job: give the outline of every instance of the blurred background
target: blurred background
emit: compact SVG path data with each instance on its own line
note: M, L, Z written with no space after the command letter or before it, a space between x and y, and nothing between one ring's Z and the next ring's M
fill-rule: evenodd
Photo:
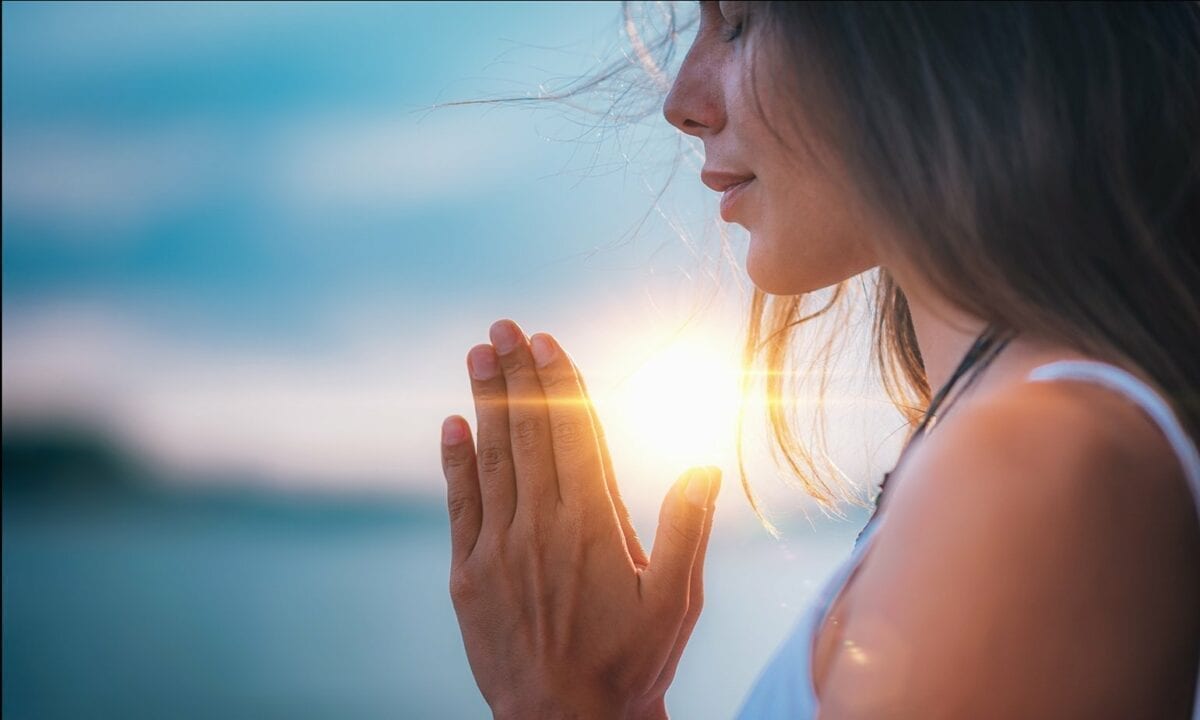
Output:
M665 491L690 465L717 464L726 472L706 572L708 602L667 702L678 718L728 718L820 582L849 548L867 513L849 505L842 519L822 513L776 471L751 401L746 443L751 479L783 536L776 540L757 522L738 486L732 433L739 399L739 342L748 301L739 230L719 227L714 195L699 184L700 148L684 142L657 111L664 82L640 61L631 27L648 38L667 27L660 3L121 4L5 2L3 28L3 709L6 718L488 717L468 668L447 590L449 547L438 448L439 421L451 412L472 416L464 355L500 316L557 336L583 370L607 428L621 485L647 544ZM864 497L894 460L901 421L865 370L864 343L854 340L836 374L829 417L831 455ZM634 71L561 103L547 98L615 62ZM687 5L679 8L676 64L691 40ZM850 336L865 340L868 320L860 317ZM511 102L456 105L454 101L508 98Z

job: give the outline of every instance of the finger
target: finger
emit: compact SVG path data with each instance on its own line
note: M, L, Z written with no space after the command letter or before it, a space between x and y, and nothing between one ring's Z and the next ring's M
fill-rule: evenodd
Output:
M559 499L551 434L544 393L534 365L527 339L519 327L510 320L502 320L491 325L490 336L498 355L507 391L509 427L514 473L517 491L517 514L532 514L557 505Z
M650 563L642 577L646 592L652 602L665 610L677 610L681 621L686 610L692 568L701 542L706 516L711 479L709 470L697 468L689 471L675 484L664 500Z
M491 345L485 344L473 347L467 357L477 418L477 470L481 496L483 532L495 534L505 531L511 523L516 507L516 489L510 442L508 407L504 377L500 372L498 359Z
M553 338L546 334L536 334L531 339L531 349L545 398L550 428L559 494L564 504L589 509L599 507L599 503L611 507L604 481L604 470L592 421L574 368Z
M624 539L630 556L636 567L643 568L648 564L648 557L633 526L630 514L620 492L606 440L606 435L588 391L583 375L572 360L572 367L580 385L596 436L604 472L606 488L621 526Z
M701 535L701 540L693 562L689 590L689 602L687 614L680 632L681 636L680 650L695 626L703 607L704 591L704 566L715 513L715 502L720 490L721 474L718 468L708 467L711 481L706 504L707 510Z
M703 569L714 516L715 501L720 485L720 470L715 468L709 468L710 472L715 471L715 479L709 493L708 504L709 510L705 518L700 545L693 563L689 589L687 611L679 628L672 650L654 687L664 690L673 682L679 662L703 609Z
M476 464L475 449L470 437L470 430L465 419L452 415L443 422L442 429L441 453L443 470L447 483L447 502L451 531L452 567L457 567L469 556L474 547L480 532L482 515L482 508Z

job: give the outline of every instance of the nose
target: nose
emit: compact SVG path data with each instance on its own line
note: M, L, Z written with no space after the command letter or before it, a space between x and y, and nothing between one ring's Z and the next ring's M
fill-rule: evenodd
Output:
M680 68L663 106L663 115L669 123L684 133L698 137L718 133L724 126L726 117L719 65L712 56L705 52L703 43L697 42L689 51Z

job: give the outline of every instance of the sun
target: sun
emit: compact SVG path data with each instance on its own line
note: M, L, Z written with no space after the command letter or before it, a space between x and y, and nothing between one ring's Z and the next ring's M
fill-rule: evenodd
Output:
M615 388L607 400L606 418L611 431L624 436L627 443L635 446L644 461L679 470L699 465L725 465L733 451L740 392L740 374L739 365L729 346L699 338L681 338L665 346L634 367L631 374Z

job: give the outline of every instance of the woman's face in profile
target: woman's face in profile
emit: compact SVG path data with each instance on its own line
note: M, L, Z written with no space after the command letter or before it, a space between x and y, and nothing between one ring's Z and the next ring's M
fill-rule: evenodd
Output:
M880 230L869 222L837 159L803 131L793 99L783 92L793 68L759 7L750 2L701 2L701 25L664 105L664 114L671 125L702 140L706 157L701 177L705 185L722 193L721 214L726 221L739 223L750 232L750 245L746 263L749 276L760 289L773 294L797 294L829 286L879 264L869 239ZM819 163L806 153L806 145L823 154Z

